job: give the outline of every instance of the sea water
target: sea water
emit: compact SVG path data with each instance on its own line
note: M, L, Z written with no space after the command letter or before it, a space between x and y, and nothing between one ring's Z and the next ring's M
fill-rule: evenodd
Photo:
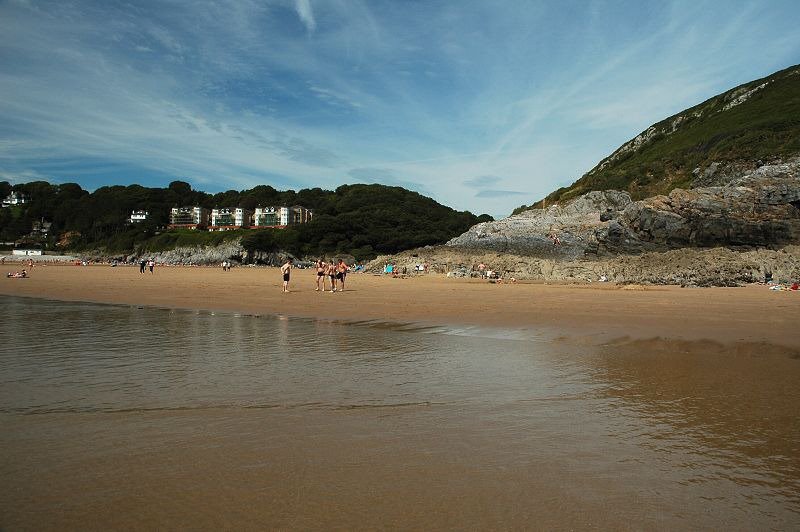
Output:
M790 529L800 527L800 360L792 349L651 340L592 346L527 331L305 319L0 297L0 529L221 528L248 529L479 528Z

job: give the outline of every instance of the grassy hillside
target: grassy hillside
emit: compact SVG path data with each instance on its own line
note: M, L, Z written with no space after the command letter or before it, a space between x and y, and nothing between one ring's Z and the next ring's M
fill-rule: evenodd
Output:
M766 77L737 87L655 124L625 144L570 186L556 190L546 198L548 204L567 200L593 190L617 189L629 191L634 199L668 193L671 189L692 187L695 177L695 168L705 169L713 162L751 165L758 161L785 157L800 154L800 66L793 66ZM530 207L541 207L540 201Z

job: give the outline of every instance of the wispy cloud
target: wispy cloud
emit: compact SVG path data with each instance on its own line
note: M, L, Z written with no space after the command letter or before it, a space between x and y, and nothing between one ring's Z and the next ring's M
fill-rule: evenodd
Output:
M429 188L424 184L406 179L393 170L385 168L356 168L350 169L347 173L348 176L358 183L372 184L377 183L393 186L398 186L425 193L430 193Z
M353 100L348 96L337 92L333 90L317 86L312 85L308 88L315 96L321 100L334 105L340 105L349 106L357 109L363 107L359 102Z
M466 187L480 188L496 184L503 180L499 177L490 175L484 175L471 178L463 181L463 185L468 186Z
M32 0L0 3L0 176L6 180L47 179L77 181L88 187L124 181L158 185L175 178L219 188L244 188L267 182L279 188L335 187L344 182L377 182L413 188L455 208L504 215L520 203L530 203L575 179L645 127L721 91L799 61L800 35L792 22L796 7L791 0L751 3L733 11L721 0L695 4L678 0L646 5L522 2L499 5L477 1L400 3L388 0L228 0L212 3L109 0L105 2Z
M501 190L485 189L487 190L481 190L476 193L474 197L483 198L506 198L512 196L523 196L527 194L522 192L517 191Z
M0 170L0 180L8 182L12 184L24 183L34 181L48 181L52 183L58 183L46 175L34 170L22 169L14 172L9 172Z
M313 32L316 28L316 23L310 0L295 0L295 8L299 17L309 32Z

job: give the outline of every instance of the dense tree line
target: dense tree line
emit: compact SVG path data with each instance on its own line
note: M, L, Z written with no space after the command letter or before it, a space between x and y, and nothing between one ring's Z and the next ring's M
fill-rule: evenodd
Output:
M25 195L30 202L0 210L0 238L3 242L38 240L47 247L68 251L100 248L112 253L128 253L178 245L187 238L196 243L217 243L222 236L196 234L189 238L166 230L171 207L197 205L207 208L242 207L251 210L258 206L285 206L300 205L314 210L313 222L279 230L264 229L241 232L229 236L242 236L244 248L254 251L286 250L300 256L334 253L350 253L359 258L368 258L380 253L391 253L419 246L441 243L463 232L476 223L491 219L488 215L476 216L469 212L458 212L417 193L402 188L379 185L344 185L331 192L320 188L280 191L268 185L260 185L245 191L231 190L215 194L193 190L187 182L175 181L166 188L149 188L138 185L101 187L91 193L72 183L56 185L39 181L14 185L0 181L0 197L5 198L12 190ZM31 234L33 223L41 220L52 223L46 238ZM131 225L128 220L133 210L146 210L149 214L148 221Z

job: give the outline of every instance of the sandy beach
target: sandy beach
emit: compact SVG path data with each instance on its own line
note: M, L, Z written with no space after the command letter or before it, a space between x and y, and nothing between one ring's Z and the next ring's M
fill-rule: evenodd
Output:
M736 288L684 288L672 286L618 286L610 284L562 285L521 283L498 285L475 279L456 279L432 274L400 279L369 274L349 274L344 293L315 292L315 271L294 269L288 295L281 292L282 278L277 268L237 268L225 273L220 268L157 266L154 273L140 274L138 267L37 265L27 279L1 279L0 294L62 300L283 315L347 321L369 320L440 325L465 325L524 329L598 344L619 338L640 339L710 340L725 343L764 343L795 347L800 346L797 321L800 314L800 292L771 291L762 284ZM5 270L14 271L18 265L6 263Z
M799 407L800 351L796 328L800 295L756 285L739 288L688 288L653 286L498 284L431 274L403 279L369 274L349 274L344 293L315 292L315 270L293 270L290 293L282 293L282 276L277 268L166 267L140 275L138 267L36 265L27 279L0 279L0 294L27 297L2 297L0 328L0 476L15 488L0 503L0 528L41 530L154 528L323 530L332 529L707 529L797 530L800 513ZM417 326L444 325L446 334L423 334ZM109 306L62 304L55 300L115 303Z

